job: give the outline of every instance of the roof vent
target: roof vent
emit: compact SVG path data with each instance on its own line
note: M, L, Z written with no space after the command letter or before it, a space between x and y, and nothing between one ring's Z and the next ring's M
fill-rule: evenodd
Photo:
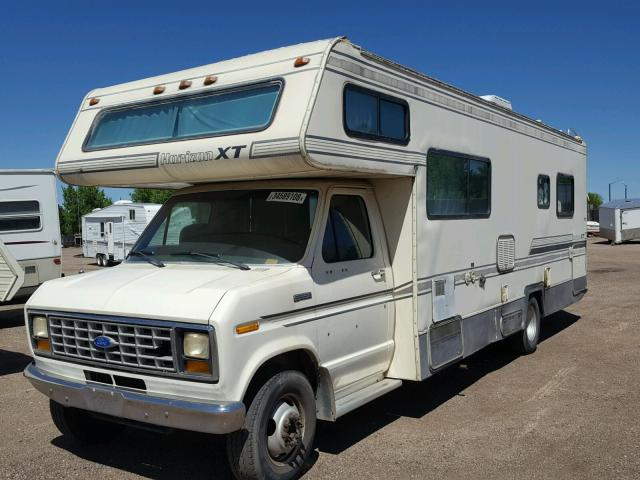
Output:
M503 108L505 108L509 110L512 110L512 105L510 101L496 95L484 95L479 98L485 99L484 100L495 104Z
M114 205L126 205L134 203L130 200L119 200L115 202L114 201Z

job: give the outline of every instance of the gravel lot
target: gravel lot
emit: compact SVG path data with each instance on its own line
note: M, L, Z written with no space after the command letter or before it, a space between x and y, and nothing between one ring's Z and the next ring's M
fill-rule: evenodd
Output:
M346 416L334 424L320 423L315 462L307 478L367 478L371 479L412 478L593 478L640 479L640 284L640 243L612 247L597 238L588 240L589 292L580 303L545 320L540 347L534 355L518 358L496 344L426 382L409 384ZM131 430L119 441L98 447L77 447L61 437L50 420L46 398L34 390L21 374L28 361L21 303L0 306L0 478L227 478L222 438L180 431L167 435ZM77 256L78 249L64 249L63 265L67 274L98 267Z

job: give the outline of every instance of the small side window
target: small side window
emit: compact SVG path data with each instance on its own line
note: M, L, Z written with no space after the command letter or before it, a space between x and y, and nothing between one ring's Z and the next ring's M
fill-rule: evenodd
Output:
M349 84L345 86L343 99L344 117L344 129L349 136L377 140L392 143L407 144L409 139L409 106L404 100L386 95L382 93Z
M129 219L135 221L135 213L136 213L134 209L130 209L129 212Z
M334 195L331 200L323 242L322 253L324 262L331 263L371 258L373 254L373 245L369 221L365 203L362 197L353 195Z
M100 236L103 237L104 237L105 231L105 226L104 222L101 222L100 225Z
M537 205L539 209L548 209L550 205L550 177L546 175L538 175L537 182Z
M556 190L557 198L557 216L560 218L572 218L574 213L574 176L563 174L558 174L557 179L557 186Z

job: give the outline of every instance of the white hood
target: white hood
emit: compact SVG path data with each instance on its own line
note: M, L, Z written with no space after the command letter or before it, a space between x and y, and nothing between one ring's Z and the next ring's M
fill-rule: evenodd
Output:
M158 319L178 320L207 323L213 311L226 292L234 287L245 286L289 271L286 267L256 267L247 271L220 265L204 264L168 264L162 269L146 263L132 264L122 264L116 267L54 280L46 282L32 295L27 304L27 308L84 313L92 313Z

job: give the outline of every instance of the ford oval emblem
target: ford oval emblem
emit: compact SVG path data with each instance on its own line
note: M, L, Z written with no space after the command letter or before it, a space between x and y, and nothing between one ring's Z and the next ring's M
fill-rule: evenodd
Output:
M101 335L96 337L93 341L94 346L100 349L109 349L116 346L117 344L118 343L108 336Z

